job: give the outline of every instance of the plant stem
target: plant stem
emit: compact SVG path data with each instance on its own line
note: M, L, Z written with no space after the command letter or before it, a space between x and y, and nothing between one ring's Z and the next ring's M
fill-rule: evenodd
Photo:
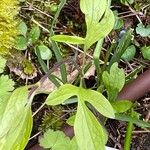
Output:
M132 133L133 127L134 127L132 122L129 122L127 127L127 131L126 132L125 137L124 150L130 150L132 137ZM133 117L133 107L131 110L131 117Z
M45 102L33 113L32 117L33 117L45 106Z
M95 48L93 57L94 59L94 63L96 68L97 76L97 86L99 87L101 80L100 76L101 70L99 62L99 59L100 55L103 42L103 39L100 39L97 43L96 48Z
M85 46L84 47L84 51L82 64L81 75L80 83L80 87L85 87L84 76L84 71L86 64L86 52L87 50Z

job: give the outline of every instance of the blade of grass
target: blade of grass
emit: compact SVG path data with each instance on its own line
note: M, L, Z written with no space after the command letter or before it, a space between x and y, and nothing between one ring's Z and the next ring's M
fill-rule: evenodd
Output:
M47 66L43 60L42 59L38 48L35 49L38 59L38 63L39 62L42 68L42 70L46 73L44 74L48 73L49 70L48 70Z
M60 4L59 5L58 9L54 17L51 27L50 32L50 36L54 35L54 33L53 29L59 16L61 10L65 4L66 2L66 0L61 0ZM60 50L56 42L52 41L51 40L52 45L52 49L55 55L58 62L60 62L64 59L63 58L61 54ZM61 77L64 83L68 82L67 81L67 73L66 68L64 64L63 63L60 67Z
M126 32L121 38L119 41L118 45L114 53L114 54L111 59L109 63L108 69L110 69L111 65L115 62L119 62L121 58L121 57L129 45L130 45L132 37L132 32L133 31L130 30L126 31Z
M58 9L56 13L52 22L52 23L50 31L50 36L54 35L53 34L53 27L54 27L59 16L60 12L65 4L66 4L66 0L61 0L60 5L59 3Z
M142 128L150 128L150 123L147 122L136 118L137 117L132 117L128 115L122 114L115 114L115 119L118 120L127 122L131 122Z
M56 42L52 41L52 49L55 55L58 62L59 62L63 61L63 57L62 56L59 48ZM67 81L67 73L65 64L64 64L60 65L60 67L61 77L64 83L68 82Z
M106 55L103 66L102 67L102 72L101 75L107 68L107 64L109 60L111 53L113 50L114 49L115 49L117 45L116 46L116 42L114 43L112 43L110 47L110 48L107 49L106 54Z
M38 49L36 49L37 57L38 55L38 60L42 68L42 69L45 73L46 74L50 73L49 72L49 71L46 64L45 63L42 59L40 53ZM59 87L61 85L58 81L54 76L49 74L48 77L52 83L54 83L56 87Z

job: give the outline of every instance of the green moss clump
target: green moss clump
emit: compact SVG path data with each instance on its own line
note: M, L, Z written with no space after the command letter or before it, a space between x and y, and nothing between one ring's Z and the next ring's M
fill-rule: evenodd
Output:
M14 18L16 17L19 6L18 5L18 0L0 0L0 55L5 55L9 54L9 51L13 46L15 42L15 38L17 35L17 27L16 29L17 23L18 21Z

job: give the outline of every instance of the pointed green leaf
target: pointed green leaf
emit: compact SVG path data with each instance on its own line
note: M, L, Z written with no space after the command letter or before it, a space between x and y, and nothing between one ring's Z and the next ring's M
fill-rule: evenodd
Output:
M106 11L101 21L97 23L98 22L93 22L91 23L89 19L87 22L87 32L85 40L86 49L87 49L97 41L103 38L107 35L108 35L111 30L113 29L115 20L114 18L114 14L113 13L110 9L106 9Z
M84 44L84 40L86 39L77 36L73 36L63 35L55 35L51 37L51 40L58 41L56 42L61 42L73 44Z
M11 148L11 150L24 150L25 147L28 142L29 137L30 139L30 134L32 130L32 126L33 122L31 108L27 108L29 109L26 109L24 113L21 115L25 116L23 117L20 124L16 130L14 130L12 134L10 134L8 138L9 140L14 141L14 142ZM14 137L16 137L15 142L14 139Z
M100 93L96 91L82 88L81 87L77 87L69 84L64 84L66 85L62 85L61 87L50 94L49 95L46 100L46 104L51 105L55 105L62 104L64 101L73 96L78 96L80 95L84 101L87 101L93 105L102 115L112 118L114 117L114 111L108 100Z
M99 22L106 9L107 5L107 0L80 0L80 7L81 11L85 14L86 21L90 20L92 22Z
M26 37L27 30L27 26L25 22L21 21L19 25L18 26L18 30L20 31L18 31L20 35L24 35L22 36Z
M69 84L64 84L66 85L63 85L59 88L50 94L49 95L46 100L46 104L49 105L56 105L61 104L66 100L71 97L75 95L77 95L78 89L77 87Z
M100 148L103 150L105 149L105 144L107 140L107 135L105 130L104 129L100 124L95 117L86 106L83 103L79 102L84 100L80 99L78 103L78 110L76 116L74 127L75 131L75 135L79 148L83 150L98 150ZM80 98L82 97L81 95Z
M71 126L74 126L75 117L77 116L74 115L70 117L69 117L66 122L68 124Z
M144 58L150 60L150 46L145 46L141 48L141 51Z
M77 138L73 137L70 144L71 145L70 150L80 150L77 144L76 139Z
M99 112L105 116L112 118L114 118L114 111L108 100L101 94L97 92L92 90L74 86L69 84L65 84L67 85L63 85L55 91L51 93L48 97L46 101L46 104L51 105L57 105L62 103L67 99L73 96L77 96L78 100L78 105L77 112L74 125L75 129L75 133L77 142L80 148L82 147L82 149L86 150L93 149L91 150L96 150L100 147L104 149L106 141L107 141L107 136L105 131L96 118L85 104L86 100L88 102L96 108ZM96 140L97 137L99 137L99 140ZM83 138L86 137L86 140ZM84 125L84 130L83 128Z
M108 99L111 100L115 100L119 91L122 89L125 83L125 76L124 71L123 69L119 69L118 66L117 62L116 64L115 62L111 67L110 72L109 74L106 70L103 74L102 77L102 78L105 86L107 90L108 95Z
M98 112L105 116L110 118L114 118L115 117L114 115L114 111L111 105L107 99L100 93L96 91L87 89L81 89L79 95L80 93L80 98L81 96L83 100L88 102L96 108Z
M115 20L114 17L113 12L108 8L109 6L109 4L107 0L82 0L80 1L80 5L81 11L85 14L85 18L87 29L87 31L85 41L85 45L86 49L87 49L97 41L106 36L113 28Z
M28 45L28 44L27 40L24 36L21 35L17 36L15 46L14 47L18 50L26 50Z
M118 17L118 11L114 10L116 11L113 11L115 19L114 29L113 27L114 31L115 30L123 28L124 24L124 23L123 19Z
M5 105L0 105L0 107L4 107L2 108L0 108L1 111L2 109L0 116L0 149L5 150L22 150L24 149L29 137L31 132L32 124L31 107L29 103L28 105L28 89L25 85L25 87L22 87L15 90L10 97L6 100ZM9 140L9 145L8 143Z
M41 31L40 30L39 26L33 26L29 34L29 35L28 39L29 43L33 44L34 43L39 39Z
M111 103L112 106L116 112L117 113L121 113L125 112L131 108L132 106L132 102L130 101L124 100L120 100L122 101L115 101Z
M123 60L128 61L132 60L134 57L136 53L136 49L134 45L130 45L126 50L121 57Z
M123 114L115 114L115 119L117 120L129 122L133 123L140 127L145 128L150 128L150 123L139 119L137 117L133 117Z

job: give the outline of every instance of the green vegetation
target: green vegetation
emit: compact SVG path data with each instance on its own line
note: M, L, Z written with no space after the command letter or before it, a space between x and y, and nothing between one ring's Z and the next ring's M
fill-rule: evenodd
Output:
M1 0L0 7L0 150L24 150L28 143L35 135L31 136L31 132L34 131L34 126L33 121L37 120L38 128L39 141L40 146L46 149L59 150L100 150L104 150L109 138L109 135L105 126L110 119L122 121L128 124L124 145L124 149L127 150L131 149L132 133L135 125L141 128L150 128L150 123L140 118L138 113L136 112L137 104L126 99L118 102L118 95L125 85L136 77L145 66L141 65L135 68L132 64L138 53L143 61L150 60L150 47L146 42L150 35L150 24L142 22L136 12L132 10L138 8L144 9L150 6L148 3L145 7L141 2L130 0L122 0L118 1L104 0L79 0L79 8L75 12L81 11L80 13L84 16L81 25L70 20L71 16L63 16L63 20L61 15L69 2L65 0L57 1L34 1L32 2L24 0L17 1ZM131 29L125 25L123 18L119 16L118 10L112 11L111 5L116 4L123 6L126 5L137 18L139 22ZM74 134L72 140L68 137L60 130L62 126L68 124L73 126ZM94 76L94 83L88 87L87 80ZM139 37L144 39L144 45L140 43ZM40 122L39 124L36 117L40 113ZM28 13L27 16L20 14L23 12ZM23 6L19 12L19 5ZM63 21L68 23L63 25ZM36 10L39 14L34 13ZM34 105L38 104L38 108Z
M18 5L18 1L16 0L1 0L0 5L0 55L5 55L9 54L9 50L14 46L15 39L17 34L17 29L16 31L17 25L18 24L16 19L13 19L16 17L18 9L19 9Z

